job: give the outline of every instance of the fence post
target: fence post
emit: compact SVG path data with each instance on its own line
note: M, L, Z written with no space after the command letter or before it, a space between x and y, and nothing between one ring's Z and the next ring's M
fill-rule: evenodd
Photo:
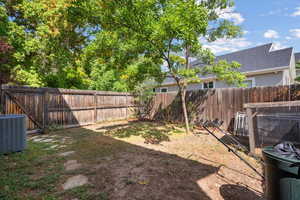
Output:
M94 95L94 123L97 123L97 107L98 103L97 98L97 92L95 92Z
M248 127L249 137L249 141L250 151L253 155L254 154L257 152L255 151L256 145L256 140L254 131L253 122L253 113L251 108L247 108L246 110L248 122Z
M46 129L48 127L49 123L49 93L47 89L46 89L44 93L44 99L43 112L44 110L43 117L44 117L43 124L43 128Z
M0 113L5 114L5 95L3 89L4 91L3 86L4 85L0 85Z
M129 118L128 113L129 112L128 109L129 109L128 102L128 95L126 92L125 99L125 103L126 107L125 114L125 119L128 119Z

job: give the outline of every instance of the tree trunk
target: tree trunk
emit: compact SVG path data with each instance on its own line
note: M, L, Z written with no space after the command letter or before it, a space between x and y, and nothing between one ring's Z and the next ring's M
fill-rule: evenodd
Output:
M189 121L187 111L185 97L186 99L186 90L185 86L182 86L179 88L180 92L181 99L183 112L184 116L185 124L186 133L189 134L190 132Z
M182 107L184 115L185 125L187 135L188 134L190 133L189 121L188 116L186 105L186 100L185 102L186 96L186 89L187 85L184 79L184 85L179 88L180 90L181 95ZM190 56L190 46L188 45L187 44L186 49L185 56L186 64L185 68L188 69L190 68L189 58Z

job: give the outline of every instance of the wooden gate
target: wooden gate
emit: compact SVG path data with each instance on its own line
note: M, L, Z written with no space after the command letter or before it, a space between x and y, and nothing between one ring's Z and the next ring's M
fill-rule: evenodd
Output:
M111 120L126 119L134 116L136 107L133 94L128 93L108 92L85 90L73 90L49 88L35 88L20 86L12 86L2 85L1 90L0 108L2 114L25 114L28 118L27 126L28 130L35 131L40 131L46 128L64 128L80 126L91 124L98 122Z

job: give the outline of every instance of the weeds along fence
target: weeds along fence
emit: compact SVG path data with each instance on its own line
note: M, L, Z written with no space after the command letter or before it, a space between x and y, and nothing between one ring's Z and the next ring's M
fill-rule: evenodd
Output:
M126 119L133 117L136 109L134 97L131 93L108 92L84 90L54 89L55 88L33 88L21 86L13 86L1 85L1 100L0 107L3 114L26 114L28 118L27 123L28 130L35 130L35 131L48 128L66 128L86 125L104 121Z
M199 119L206 120L220 119L224 121L224 128L232 130L234 123L234 116L239 111L245 111L244 104L249 103L271 102L290 101L300 100L300 85L292 85L288 86L263 87L249 88L239 88L217 89L213 89L193 91L188 91L186 99L189 117L192 122ZM183 122L183 117L180 99L177 93L159 93L154 98L152 102L148 105L150 110L148 117L155 120L163 120L175 122Z

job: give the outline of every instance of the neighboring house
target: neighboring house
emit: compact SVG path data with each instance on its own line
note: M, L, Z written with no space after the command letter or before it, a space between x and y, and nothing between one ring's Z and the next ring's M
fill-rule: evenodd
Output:
M295 63L295 58L293 48L289 48L277 50L273 50L273 44L271 43L252 48L239 51L216 57L216 60L226 60L229 62L236 61L242 65L239 71L246 75L247 79L245 81L248 87L267 86L271 86L286 85L293 84L296 76ZM188 90L194 90L206 88L226 88L233 87L235 86L225 84L225 82L217 80L215 76L199 76L204 83L192 84L188 85ZM172 78L167 78L162 84L159 88L155 88L155 92L171 92L179 90ZM201 67L201 63L197 60L191 63L192 67Z
M295 55L295 63L299 63L300 65L300 52L298 53L293 54ZM297 69L296 67L296 76L299 77L300 75L300 69L299 68Z

